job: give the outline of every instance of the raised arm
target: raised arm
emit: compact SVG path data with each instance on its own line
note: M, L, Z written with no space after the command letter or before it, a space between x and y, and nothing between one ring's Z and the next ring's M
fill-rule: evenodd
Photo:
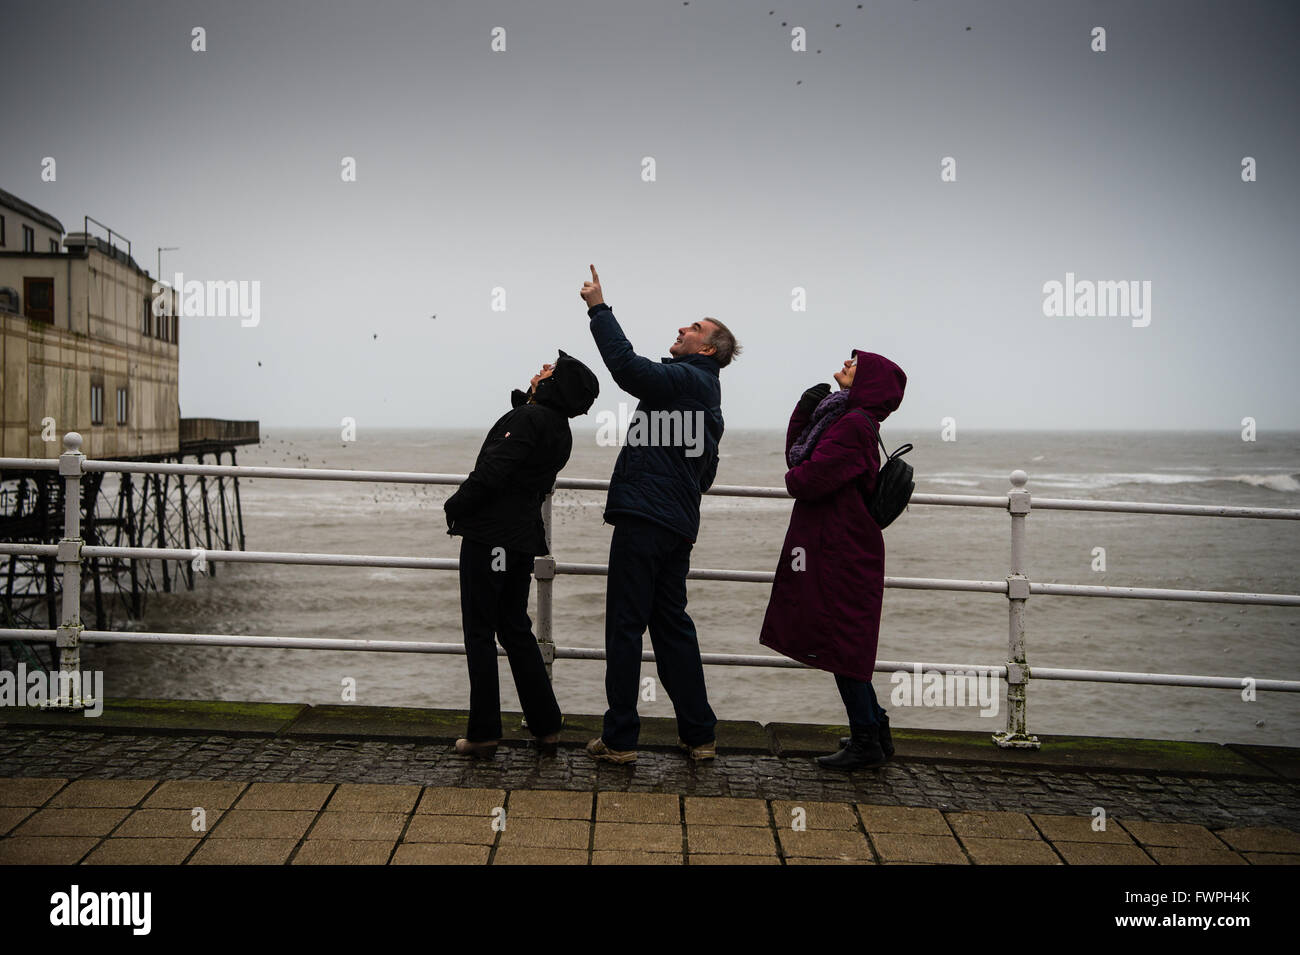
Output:
M589 309L590 329L603 361L619 387L639 399L665 402L686 388L690 371L681 364L657 362L636 354L609 306L602 302Z

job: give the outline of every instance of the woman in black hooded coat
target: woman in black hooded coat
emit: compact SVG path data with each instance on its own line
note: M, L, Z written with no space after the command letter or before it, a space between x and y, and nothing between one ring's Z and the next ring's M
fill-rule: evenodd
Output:
M584 364L561 351L555 365L547 365L532 379L529 393L512 391L512 409L491 426L471 473L444 505L449 534L462 536L459 566L462 619L470 684L470 712L466 737L456 741L456 752L491 759L502 735L495 636L506 651L527 724L543 752L554 754L562 719L527 612L533 558L548 553L540 507L572 452L572 439L568 419L587 413L599 392L597 378Z

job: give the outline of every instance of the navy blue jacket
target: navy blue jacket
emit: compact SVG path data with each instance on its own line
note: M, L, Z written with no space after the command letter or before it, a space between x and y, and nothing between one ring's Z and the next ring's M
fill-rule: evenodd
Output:
M668 528L693 542L698 536L701 494L712 486L718 465L718 446L725 427L720 406L719 362L711 356L698 354L655 361L636 355L607 303L589 309L591 332L602 358L618 386L640 400L636 412L679 411L683 415L700 413L703 422L702 453L691 457L680 443L668 446L625 443L617 459L611 480L603 518L613 525L621 515L636 516Z

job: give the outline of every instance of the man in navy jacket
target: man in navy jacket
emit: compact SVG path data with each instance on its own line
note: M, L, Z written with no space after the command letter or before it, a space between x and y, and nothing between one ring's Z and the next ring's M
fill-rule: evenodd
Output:
M718 445L724 429L720 405L719 371L741 350L730 331L717 319L706 318L679 329L668 359L655 362L635 354L603 296L595 267L580 294L589 307L590 329L602 358L618 386L640 400L611 477L604 518L615 526L610 549L606 608L607 702L602 734L587 745L594 758L623 763L635 761L639 726L637 708L643 635L648 627L660 681L673 702L681 747L697 760L715 756L715 715L709 706L695 626L686 611L689 556L699 530L701 494L711 486L717 471Z

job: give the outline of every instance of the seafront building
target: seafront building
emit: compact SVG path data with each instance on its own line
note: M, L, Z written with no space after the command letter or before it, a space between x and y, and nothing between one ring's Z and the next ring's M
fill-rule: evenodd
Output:
M16 195L0 191L0 458L51 459L62 453L62 435L73 430L83 436L82 453L95 459L205 463L205 455L214 454L215 462L235 464L235 447L259 441L258 422L181 417L179 398L180 322L174 294L137 263L129 239L85 215L82 231L68 233L59 219ZM183 475L88 474L82 502L84 538L87 543L164 547L242 548L244 536L237 478L186 480ZM63 484L53 471L38 469L0 469L0 541L58 542L62 530ZM0 556L0 626L57 626L58 581L53 558ZM111 626L112 608L103 591L122 595L130 615L138 615L148 589L170 590L173 578L194 579L187 561L110 561L93 570L97 626Z

